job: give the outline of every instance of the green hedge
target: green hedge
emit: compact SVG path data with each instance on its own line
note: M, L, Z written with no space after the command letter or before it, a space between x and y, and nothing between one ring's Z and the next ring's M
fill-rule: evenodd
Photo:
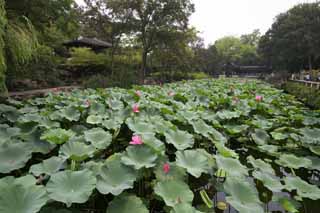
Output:
M288 82L283 85L283 89L287 92L295 96L306 104L312 108L316 109L320 109L320 90L315 88L308 87L302 84L293 82Z

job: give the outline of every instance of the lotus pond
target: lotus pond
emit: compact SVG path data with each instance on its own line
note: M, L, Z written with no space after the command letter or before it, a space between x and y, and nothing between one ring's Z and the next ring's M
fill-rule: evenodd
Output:
M310 110L293 97L259 81L229 79L231 80L205 80L182 82L161 86L145 86L127 90L122 89L76 90L70 93L62 93L56 92L43 98L37 98L24 101L10 100L0 106L0 213L61 213L82 212L133 213L164 212L177 213L237 211L241 213L254 213L278 211L283 212L317 212L320 208L320 157L320 112ZM274 205L279 209L271 209Z

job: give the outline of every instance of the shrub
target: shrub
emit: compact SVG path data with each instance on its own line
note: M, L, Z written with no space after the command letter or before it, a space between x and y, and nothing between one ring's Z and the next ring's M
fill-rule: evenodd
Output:
M320 90L319 90L315 88L308 87L302 84L293 82L288 82L284 84L283 89L287 92L295 96L302 101L307 105L311 107L316 109L320 109Z

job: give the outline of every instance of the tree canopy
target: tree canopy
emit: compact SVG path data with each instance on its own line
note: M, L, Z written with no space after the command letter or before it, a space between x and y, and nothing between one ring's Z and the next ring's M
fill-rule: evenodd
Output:
M259 45L259 51L266 61L276 68L285 69L292 71L297 71L303 68L307 68L312 69L314 65L319 66L320 46L320 3L305 3L303 4L298 4L288 11L277 16L275 21L272 26L261 39Z

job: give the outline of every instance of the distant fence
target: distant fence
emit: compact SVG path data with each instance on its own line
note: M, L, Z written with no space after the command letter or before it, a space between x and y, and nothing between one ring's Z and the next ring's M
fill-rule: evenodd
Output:
M320 82L309 81L301 80L289 80L290 82L294 82L298 83L303 84L306 86L313 88L320 89Z
M18 98L26 98L38 96L43 96L51 92L63 92L72 91L72 90L81 88L82 87L74 86L65 86L67 87L62 87L52 88L44 89L34 90L18 92L11 92L9 93L9 97Z

